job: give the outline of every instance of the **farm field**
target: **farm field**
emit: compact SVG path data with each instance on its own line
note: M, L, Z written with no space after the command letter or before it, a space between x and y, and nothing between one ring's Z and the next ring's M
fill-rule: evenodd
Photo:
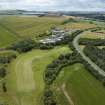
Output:
M89 22L78 22L74 23L69 23L64 26L65 28L70 29L74 29L72 30L77 29L81 29L82 30L83 29L92 28L96 26L96 25L88 23Z
M92 32L88 31L83 33L81 38L85 38L96 39L104 39L105 38L105 34L104 33L100 33L104 31L96 32Z
M4 47L7 46L12 43L16 41L17 39L17 37L9 32L9 31L0 26L0 47Z
M105 29L93 32L89 31L84 31L84 29L99 27L105 27L103 22L81 19L72 16L66 17L65 16L59 17L49 17L45 16L41 17L31 16L24 16L18 15L20 16L1 16L0 19L0 55L1 59L0 60L1 62L5 61L6 57L11 55L15 55L17 56L10 61L11 62L5 63L0 63L0 70L2 71L2 65L7 71L6 73L6 77L2 79L0 76L0 103L5 103L2 105L50 105L48 104L44 104L43 99L45 91L46 88L50 87L54 95L54 99L56 100L58 104L53 104L56 105L105 105L105 99L104 101L105 93L105 88L102 81L97 80L84 66L81 61L81 57L73 44L73 42L71 47L70 44L72 43L69 43L65 44L64 42L60 44L50 44L49 43L47 48L42 48L37 45L33 47L27 51L28 45L32 45L25 39L33 39L34 41L38 41L47 37L45 33L50 33L51 29L51 28L55 27L55 31L57 27L62 29L70 31L74 31L83 30L82 34L80 38L85 38L96 39L98 38L105 39ZM52 66L49 70L53 70L48 73L49 78L50 76L55 77L55 79L50 85L46 83L45 78L45 76L46 70L48 66ZM15 45L17 41L19 44L17 44L16 49L1 49L7 47L11 45ZM59 75L54 74L50 74L55 72L53 71L58 69L52 67L59 66L59 68L61 68L61 72L58 72ZM61 24L66 20L70 18L74 19L78 21L71 22L65 23L67 24ZM61 67L60 62L66 63L70 66L65 65ZM69 63L73 61L75 62L76 58L77 60L75 65L74 62L71 66ZM80 46L82 53L85 46ZM24 40L24 42L20 44L20 40ZM50 102L52 97L48 97ZM100 48L104 48L105 46L100 46ZM6 87L7 91L5 93L5 89ZM70 42L72 42L75 38L72 41L70 38ZM1 72L0 71L0 75L3 73ZM77 63L79 58L79 63ZM45 43L45 47L47 46ZM74 57L75 55L77 58ZM51 92L50 94L47 95L51 95ZM74 34L69 34L72 35ZM78 37L79 33L77 36ZM55 65L52 64L54 63Z
M3 17L5 18L1 19L1 23L6 26L11 30L18 34L18 36L23 37L34 37L34 38L38 37L38 35L42 34L49 30L51 27L55 26L59 26L61 23L65 18L61 17L61 18L54 17L56 18L48 17L36 17L32 16L34 17L30 16L11 16L7 17Z
M62 26L62 22L66 19L68 18L64 17L59 17L61 18L55 17L41 17L25 16L1 16L0 19L0 37L1 35L0 41L1 39L0 43L0 47L6 47L18 40L26 38L33 38L34 40L39 39L46 36L47 35L42 33L44 33L50 30L52 26L53 27L56 26L67 29L68 30L84 29L89 28L95 27L95 25L93 24L88 23L90 22L82 22L70 23L63 25ZM40 37L41 34L43 34L44 35Z
M28 53L20 55L11 65L9 68L10 68L10 74L9 72L7 79L8 77L8 82L7 86L10 94L11 93L15 94L16 95L11 97L20 97L18 98L20 99L16 98L18 102L19 102L23 105L30 105L28 104L35 105L33 104L38 105L40 102L40 105L41 105L40 100L41 96L43 92L44 87L43 74L44 71L47 64L48 64L54 59L58 56L59 56L60 53L65 52L65 53L69 52L69 49L66 47L59 47L49 51L34 50ZM47 59L44 61L42 60Z
M54 17L56 18L50 17L39 17L23 16L1 16L0 19L0 47L6 47L18 40L26 38L33 38L35 41L36 37L38 39L39 37L40 39L40 34L43 34L43 36L41 36L42 37L47 35L42 33L44 33L50 30L52 26L53 27L56 26L60 26L62 22L65 18L64 17L58 18Z
M79 64L74 64L76 65L66 67L63 69L56 81L53 85L53 89L57 90L56 91L57 99L60 105L70 105L69 99L71 99L73 103L73 105L100 105L98 104L103 105L105 104L105 100L103 98L105 97L105 93L104 88L101 83L97 80L85 69L83 65ZM64 91L67 92L68 97L64 95ZM66 85L65 86L65 87L62 86ZM62 89L63 88L65 89Z

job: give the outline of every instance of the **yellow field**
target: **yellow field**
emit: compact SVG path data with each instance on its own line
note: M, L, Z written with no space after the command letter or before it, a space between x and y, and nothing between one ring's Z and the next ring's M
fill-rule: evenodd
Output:
M82 38L86 38L97 39L98 38L105 39L105 34L94 32L87 31L86 33L85 31L81 37Z
M86 22L82 23L84 22L80 22L76 23L72 23L68 24L65 26L63 26L67 29L85 29L95 27L96 25L88 23L84 23Z

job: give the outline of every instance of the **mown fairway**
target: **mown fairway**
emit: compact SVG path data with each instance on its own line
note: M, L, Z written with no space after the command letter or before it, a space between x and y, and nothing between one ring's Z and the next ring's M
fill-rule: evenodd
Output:
M61 53L67 52L70 50L66 47L58 47L54 49L49 51L34 50L25 54L20 55L11 65L9 68L10 68L10 73L8 75L8 85L9 93L12 93L16 95L13 97L16 97L18 103L21 103L21 105L40 105L41 103L40 101L44 87L43 75L46 65L48 64Z
M63 71L62 71L54 85L54 89L56 90L57 99L60 104L61 105L70 105L69 99L71 99L74 104L75 105L104 105L105 103L104 96L105 98L105 90L101 83L97 80L88 72L87 71L84 67L85 66L78 64L76 64L72 66L69 66L63 69ZM67 96L64 95L64 92L66 92L69 97L68 99ZM65 90L62 89L64 84L65 84Z

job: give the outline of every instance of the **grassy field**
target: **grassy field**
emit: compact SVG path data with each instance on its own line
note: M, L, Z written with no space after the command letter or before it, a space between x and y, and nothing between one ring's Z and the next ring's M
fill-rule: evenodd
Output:
M104 96L105 98L105 89L99 81L97 80L88 72L87 71L84 67L85 66L78 64L76 64L72 66L65 67L60 74L53 86L53 88L56 92L57 99L60 105L70 105L70 100L72 101L74 105L104 105L105 103ZM65 93L66 91L66 95Z
M40 34L42 34L48 30L53 26L59 26L64 19L64 17L59 18L55 17L56 18L52 17L37 17L31 16L33 17L29 16L8 16L10 17L5 17L3 18L1 23L3 24L18 34L20 35L18 36L25 37L34 37L34 38Z
M49 51L49 50L42 51L40 50L34 50L25 54L21 54L17 59L13 61L9 67L9 73L7 77L7 80L8 94L11 94L10 97L14 97L14 100L12 101L16 102L13 104L21 103L21 105L41 105L41 104L40 100L43 92L44 86L43 75L46 66L61 53L65 53L69 51L70 51L68 47L65 47L61 46L63 47L58 47L54 49Z
M1 51L0 53L0 57L5 56L10 56L14 54L17 55L19 54L15 51L11 50L4 50L6 51Z
M18 55L16 59L12 61L12 63L8 65L8 69L7 76L4 81L6 82L8 92L3 94L2 89L2 82L1 80L0 87L0 103L5 103L11 105L42 105L41 99L43 94L43 92L45 85L43 79L44 71L47 65L53 61L55 59L62 53L65 54L63 53L71 52L69 48L66 46L60 46L50 50L33 50L29 52L22 54ZM94 78L91 74L87 72L83 65L79 64L74 64L76 65L69 66L64 68L52 86L52 90L53 89L58 101L59 105L105 105L104 96L105 98L105 92L104 88L101 83ZM39 37L39 35L47 31L53 26L57 26L70 30L85 29L95 27L99 25L101 25L97 23L98 24L93 24L87 21L80 21L63 25L60 24L65 20L63 19L68 19L68 16L67 18L63 17L60 18L56 17L47 17L15 16L3 16L5 17L0 17L0 48L8 46L21 38L30 38L35 39ZM82 37L85 38L104 38L104 30L102 30L103 34L102 33L90 32L84 32ZM0 51L0 56L4 56L12 54L17 53L13 51L2 51L1 53Z
M4 47L9 45L19 39L24 38L31 38L36 39L36 38L38 39L41 33L42 35L43 33L43 37L44 36L43 32L44 33L51 29L51 27L56 26L70 30L83 29L89 28L97 26L98 25L92 24L90 23L86 21L86 23L84 20L84 22L80 20L79 22L79 20L76 22L69 23L64 25L60 24L66 19L68 18L64 17L43 17L27 16L1 16L0 19L0 47Z
M72 30L77 29L85 29L95 27L96 25L88 23L89 22L77 22L75 23L69 23L64 26L64 28L69 29L74 29Z
M0 26L0 47L4 47L7 46L13 42L15 42L17 39L17 37L9 32L9 31Z
M105 39L105 33L98 33L100 32L96 33L98 32L94 32L86 31L88 32L84 32L81 37L81 38L85 38L96 39L98 38ZM102 32L104 31L99 31Z
M50 30L51 27L56 26L60 26L62 22L65 18L63 17L59 18L55 17L37 17L31 16L33 17L29 16L1 16L0 19L0 47L5 47L9 45L19 39L24 38L32 38L34 39L39 38L39 35L44 33L49 30Z

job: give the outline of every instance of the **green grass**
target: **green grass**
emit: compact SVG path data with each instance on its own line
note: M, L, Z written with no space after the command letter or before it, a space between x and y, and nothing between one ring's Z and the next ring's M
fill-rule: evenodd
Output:
M67 99L67 97L65 97L64 93L61 89L63 83L64 84L66 85L66 90L70 98L71 98L75 105L105 105L105 99L104 101L105 93L105 89L100 82L93 77L84 67L85 66L78 64L74 64L76 65L66 67L64 68L59 76L53 86L53 88L57 97L57 99L60 104L61 105L70 105Z
M2 27L0 25L0 47L4 47L7 46L12 43L16 41L17 39L17 37L16 36L12 34L8 31Z
M59 18L55 17L37 17L31 16L33 17L29 16L6 16L8 17L4 17L1 22L10 29L19 34L20 36L25 37L34 37L38 36L38 35L43 33L50 29L52 26L59 26L64 19L63 17Z
M44 83L43 79L44 71L48 63L49 64L53 60L58 57L60 53L65 53L69 51L70 51L68 47L63 47L63 46L61 47L56 47L55 49L51 50L47 50L43 51L39 50L34 50L25 54L21 54L17 59L13 61L9 67L9 73L7 77L7 80L8 94L10 94L10 97L15 97L15 100L12 100L15 102L16 99L18 103L19 102L24 105L41 105L41 97L43 93L44 87Z
M49 30L52 28L50 27L57 26L63 28L65 28L69 30L72 29L84 29L93 27L98 26L94 24L90 24L90 23L86 21L82 22L81 20L76 23L69 23L65 25L61 25L61 23L67 18L63 17L43 17L27 16L1 16L0 19L0 47L4 47L9 45L15 41L17 41L17 39L24 38L31 38L38 39L40 38L40 34L42 34L43 34L44 37L47 36L42 33L44 33ZM3 27L2 25L3 23Z
M70 51L69 47L61 46L55 48L51 50L33 50L29 52L19 55L8 67L7 77L5 78L6 84L8 90L7 94L2 92L2 86L0 82L0 102L3 101L3 103L7 103L10 105L42 105L41 98L45 86L43 78L45 67L55 59L62 53L66 53ZM72 100L75 104L76 105L105 105L104 96L105 98L105 92L104 88L100 82L95 79L92 75L85 70L84 66L79 64L74 64L76 65L66 67L64 68L57 79L54 83L52 87L52 88L56 92L54 92L57 97L57 101L62 105L70 105L62 89L63 84L67 85L66 86L66 90L68 94ZM33 38L35 39L39 37L39 35L45 32L51 28L53 26L58 26L69 29L83 29L93 27L97 25L84 22L80 22L69 24L65 26L61 26L62 20L63 22L65 18L50 17L43 17L13 16L4 16L6 17L1 18L0 23L1 23L11 30L18 34L19 36L15 35L1 26L0 27L0 48L8 46L14 42L18 40L19 37L24 38L28 37ZM9 55L9 54L18 53L11 51L2 51L1 53L0 51L0 56ZM91 36L91 32L89 38L93 38L97 35Z
M9 46L11 44L21 38L31 38L35 39L38 38L36 39L40 38L39 35L42 34L43 34L43 36L46 36L46 33L45 35L42 33L44 33L51 29L51 27L56 26L60 26L62 22L64 19L63 17L59 18L55 17L37 17L31 16L33 17L29 16L1 16L0 19L0 48L3 47Z

